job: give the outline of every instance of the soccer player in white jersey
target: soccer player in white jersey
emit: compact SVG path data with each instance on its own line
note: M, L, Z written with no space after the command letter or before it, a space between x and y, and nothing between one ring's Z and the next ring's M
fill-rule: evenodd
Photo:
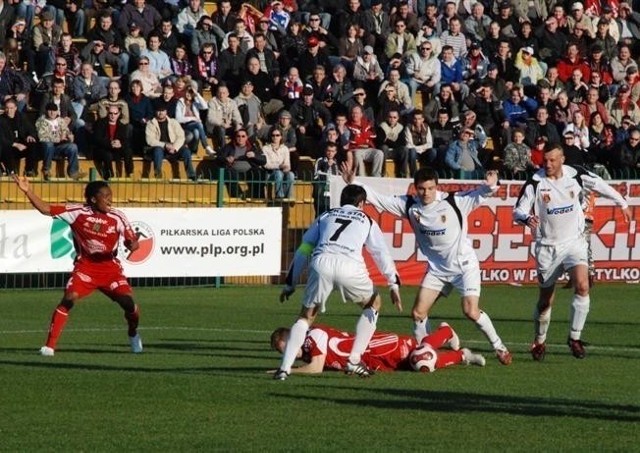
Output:
M356 326L356 336L345 369L347 373L367 377L374 374L361 359L375 331L381 300L368 273L362 253L363 245L367 248L381 272L386 277L391 293L391 299L399 311L402 310L398 274L380 229L362 210L366 200L366 192L361 186L349 185L341 193L341 206L321 214L304 235L290 268L280 298L281 302L290 297L310 255L309 273L299 317L292 327L280 367L274 375L274 379L281 380L287 379L297 355L305 340L306 334L320 310L324 311L325 303L334 288L340 291L343 299L357 303L364 308Z
M367 200L380 211L385 211L408 219L415 234L419 249L426 256L429 267L416 297L412 311L414 322L414 335L419 343L428 333L428 317L430 310L440 295L447 295L454 286L461 295L462 310L466 317L475 323L493 347L500 362L505 365L512 363L512 356L496 331L490 318L479 306L479 300L481 289L481 277L478 259L467 236L467 216L472 211L497 189L498 183L498 176L496 171L487 171L485 184L471 191L447 194L437 190L438 176L434 169L422 168L414 173L415 195L382 196L366 186ZM343 165L342 171L343 179L348 183L354 182L354 172Z
M543 361L546 350L545 343L550 322L556 280L567 270L575 288L570 313L570 329L568 344L574 357L581 359L585 357L585 351L581 336L590 306L588 266L588 246L584 234L585 216L582 207L584 193L595 192L612 200L621 207L624 220L628 223L631 218L631 213L623 197L596 175L580 168L563 165L565 159L562 148L558 145L551 145L544 153L544 167L534 174L522 188L514 209L514 219L518 222L529 226L535 239L535 252L539 285L539 296L534 315L535 338L531 348L533 360Z

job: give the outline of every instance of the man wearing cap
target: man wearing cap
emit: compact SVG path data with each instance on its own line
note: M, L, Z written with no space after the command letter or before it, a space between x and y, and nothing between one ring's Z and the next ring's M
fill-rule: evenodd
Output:
M58 105L52 102L48 102L43 108L44 112L36 122L36 129L39 141L43 150L43 178L48 181L51 176L51 165L53 160L62 157L67 158L68 162L67 172L68 176L74 179L79 179L85 176L79 172L78 155L78 149L75 143L73 143L74 137L67 123L69 122L59 116L59 112Z
M640 108L631 98L631 90L629 86L624 83L620 85L615 97L611 99L605 104L610 116L610 124L611 124L618 128L621 127L622 123L624 117L628 116L635 125L640 124Z
M513 9L511 3L507 0L506 0L499 3L499 9L498 13L494 19L500 26L502 36L511 39L516 38L520 31L520 22L513 13Z
M319 65L324 67L326 71L329 71L331 67L328 54L325 49L321 49L319 45L319 39L315 36L311 35L307 40L307 49L301 56L299 62L300 77L303 80L312 75L313 70Z
M365 31L365 38L368 44L377 49L381 49L384 48L384 44L391 30L391 24L389 16L382 6L382 0L371 0L371 7L363 13L362 24Z
M516 56L514 64L519 71L519 83L525 87L538 85L537 82L544 79L545 70L541 66L538 61L533 55L534 51L532 47L526 46L521 49Z
M463 56L462 60L463 70L463 77L468 85L469 85L485 77L490 63L487 57L483 53L479 42L473 41L470 46L467 54Z
M195 181L196 177L195 171L192 165L192 157L191 152L185 144L185 134L183 128L177 120L168 117L166 108L163 104L156 107L156 117L147 123L145 130L146 143L150 148L149 152L154 164L155 177L159 179L163 177L162 170L162 164L164 158L173 163L183 159L186 174L188 178Z
M591 38L595 35L595 31L590 17L584 14L584 5L580 2L577 1L572 4L571 11L571 15L567 19L568 26L571 33L573 33L575 26L581 25L587 33Z
M608 19L602 18L598 22L596 28L597 28L594 41L591 47L591 53L593 54L595 49L600 48L600 52L603 52L607 60L611 60L615 56L617 48L617 44L614 37L610 33L609 31L611 27Z
M34 26L31 33L33 48L35 52L35 68L36 74L40 77L45 73L54 71L54 53L61 40L62 31L61 27L55 24L53 13L49 10L43 10L40 16L40 23Z
M302 91L302 98L295 101L290 109L293 124L296 129L297 137L297 147L300 154L310 156L315 158L320 157L319 150L317 145L320 141L322 131L323 127L331 122L331 115L328 109L319 101L314 99L314 92L312 86L306 85Z

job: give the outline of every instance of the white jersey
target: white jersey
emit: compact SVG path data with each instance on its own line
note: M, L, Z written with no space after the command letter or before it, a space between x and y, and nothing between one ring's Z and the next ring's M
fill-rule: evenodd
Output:
M532 233L539 244L546 245L553 245L576 240L584 235L585 217L583 209L584 197L584 192L595 192L612 200L623 209L628 206L623 197L598 176L579 167L564 166L562 168L562 177L554 179L547 178L544 169L539 170L528 180L522 188L514 209L514 220L526 224L528 218L532 215L539 216L539 227Z
M303 242L314 246L313 258L322 254L339 255L346 260L355 262L364 266L365 262L362 253L363 246L367 248L380 271L385 277L390 285L399 283L395 264L390 254L379 226L363 211L352 205L347 205L332 209L319 216L305 233L303 237ZM295 272L292 276L295 282L299 274Z
M418 197L408 195L394 196L384 196L376 193L368 187L363 185L367 192L367 200L379 210L389 212L408 219L415 234L419 249L425 256L429 264L429 273L435 276L442 277L461 274L463 268L474 262L479 266L478 259L467 236L468 223L467 218L468 214L484 201L486 196L491 194L496 189L487 185L483 185L473 190L451 194L438 192L436 201L424 206Z

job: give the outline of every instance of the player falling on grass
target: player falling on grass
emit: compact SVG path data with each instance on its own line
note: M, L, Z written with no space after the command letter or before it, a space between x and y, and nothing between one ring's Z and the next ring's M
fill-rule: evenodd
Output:
M456 364L472 364L480 366L486 365L484 357L465 348L461 349L459 337L447 323L441 323L436 331L427 336L419 343L412 337L392 333L376 332L362 356L362 360L370 370L381 371L411 370L410 355L419 345L427 352L420 355L427 358L428 367L423 371L432 371ZM306 364L290 370L294 374L318 374L325 370L343 370L355 338L353 334L326 326L313 326L307 331L305 341L295 356ZM290 329L282 327L275 330L271 336L271 347L283 354L289 335ZM447 345L449 350L441 349Z
M344 369L346 373L367 377L374 373L360 360L375 331L378 315L382 302L367 271L362 253L363 245L367 248L389 285L392 301L401 312L402 308L397 271L378 225L362 211L366 198L366 193L363 188L355 185L347 185L341 193L340 208L335 208L320 215L305 233L291 265L280 297L281 303L292 294L310 255L309 274L299 317L292 327L280 367L274 374L274 379L285 380L289 375L297 355L305 340L306 334L334 288L341 293L343 299L362 305L363 311L357 323L354 341Z
M545 343L549 326L557 279L567 270L573 283L574 293L570 313L570 329L568 344L574 357L581 359L585 357L585 351L581 336L590 307L588 261L588 247L584 233L585 215L582 207L584 193L595 192L612 200L621 207L624 220L628 223L631 219L631 213L624 198L599 177L583 169L564 165L564 154L561 146L553 145L545 150L543 167L530 178L522 188L514 209L514 220L530 227L535 240L535 253L539 287L539 296L534 315L535 338L531 348L533 359L538 361L543 360L546 350Z
M479 262L467 234L467 215L495 191L498 185L498 176L496 171L487 171L485 183L474 190L449 194L438 191L438 174L430 168L422 168L414 173L415 195L382 196L363 184L367 192L367 200L380 211L386 211L401 217L407 218L414 232L419 249L427 259L428 271L423 279L415 299L412 314L414 321L414 335L419 342L428 334L428 317L432 307L440 295L447 295L453 286L460 292L463 314L471 320L486 337L495 351L497 358L505 366L512 362L512 356L496 331L490 318L479 306L479 300L481 289L481 278ZM342 172L343 179L349 184L354 182L354 172L343 165Z
M128 328L129 340L132 352L139 353L143 350L142 342L137 330L139 319L139 310L132 297L132 290L122 270L122 266L116 256L120 239L124 238L124 246L131 251L135 251L139 246L136 236L124 214L120 211L112 208L112 190L105 181L96 181L88 183L85 188L86 204L51 205L40 198L31 190L28 180L14 175L14 179L18 187L40 213L65 221L69 224L73 235L77 255L71 276L67 283L63 298L53 313L46 343L40 350L40 355L53 357L58 339L67 321L69 313L77 301L98 289L119 305L124 310Z

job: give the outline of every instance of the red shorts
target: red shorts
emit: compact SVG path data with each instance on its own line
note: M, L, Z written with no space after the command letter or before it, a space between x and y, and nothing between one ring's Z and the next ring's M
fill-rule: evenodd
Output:
M82 262L77 262L67 283L66 288L66 292L74 292L80 297L85 297L98 290L108 295L131 295L132 289L123 273L122 268L119 262L115 261L89 262L84 261Z

